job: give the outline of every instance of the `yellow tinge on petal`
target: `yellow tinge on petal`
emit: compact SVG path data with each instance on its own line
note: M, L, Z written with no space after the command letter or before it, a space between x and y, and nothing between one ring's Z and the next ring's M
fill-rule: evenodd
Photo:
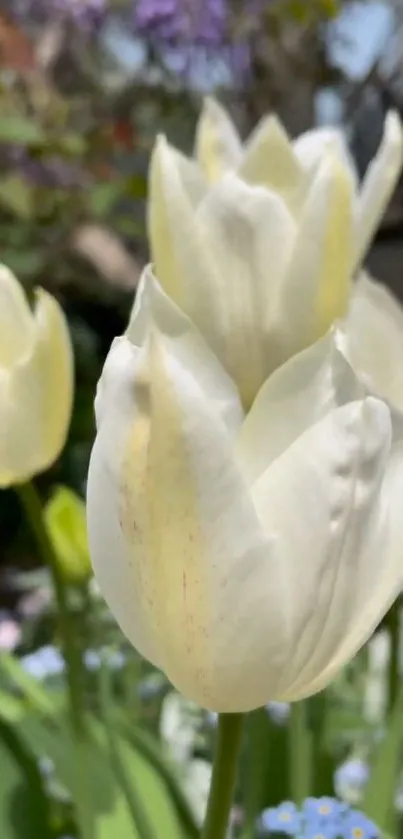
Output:
M122 527L134 551L139 540L148 557L147 566L139 570L143 591L158 640L158 646L163 664L179 684L186 682L188 672L196 660L199 671L200 690L208 695L210 688L206 681L211 668L208 658L209 599L206 588L206 574L208 570L205 540L201 531L197 500L197 490L185 455L185 439L182 431L180 411L170 381L166 374L161 347L151 335L143 381L136 386L148 391L148 405L144 404L144 412L134 424L128 440L122 465L121 502ZM158 420L163 417L163 424Z
M352 180L348 172L337 159L333 160L330 175L328 189L323 196L323 211L326 216L326 225L322 247L323 251L322 266L323 273L319 291L317 311L318 333L317 337L322 336L337 319L341 318L346 314L351 287L351 257L353 245L352 237L353 189Z
M213 98L207 97L204 103L203 109L197 125L195 149L195 156L208 182L212 184L219 180L228 170L235 169L242 159L242 145L237 131L231 119L225 109Z
M297 230L297 236L288 271L281 288L277 334L281 352L279 357L283 361L323 336L336 320L343 317L347 310L351 279L353 185L350 177L335 156L324 160L310 188Z
M249 138L244 147L244 156L238 171L239 176L252 185L265 187L276 192L283 197L289 209L295 212L299 209L303 196L304 174L285 130L274 114L264 118Z

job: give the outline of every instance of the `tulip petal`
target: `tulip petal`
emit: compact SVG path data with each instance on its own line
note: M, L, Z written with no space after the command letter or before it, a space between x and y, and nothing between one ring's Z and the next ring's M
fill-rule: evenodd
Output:
M390 111L386 118L383 138L377 154L370 164L366 174L359 194L356 218L356 238L353 265L354 271L362 261L391 198L400 176L403 164L403 134L402 125L397 112Z
M353 187L350 175L335 158L328 158L321 166L313 182L302 213L291 266L284 283L279 313L279 337L283 343L283 355L284 359L312 343L326 333L333 323L346 314L350 289L352 242L352 217Z
M30 349L33 337L33 320L25 294L20 284L8 268L0 264L0 366L6 369L24 356Z
M256 692L263 699L268 680L276 684L285 664L286 636L286 612L274 607L283 600L283 568L272 568L269 551L242 477L234 461L231 437L215 406L201 389L197 357L186 352L189 335L173 328L175 318L182 315L173 307L162 324L160 305L171 307L171 301L154 295L154 288L144 301L151 309L148 335L142 348L132 347L132 363L116 364L122 373L123 396L117 400L115 390L109 410L104 410L92 456L88 482L88 519L91 553L99 584L125 632L139 651L163 668L176 687L189 698L210 709L224 711L254 708ZM268 579L277 581L268 590Z
M248 186L234 175L227 175L210 193L199 207L198 218L204 232L214 273L211 277L211 309L195 306L192 316L238 386L244 406L248 408L268 374L279 364L273 332L277 303L295 239L295 224L284 203L276 194L262 188Z
M303 174L286 132L276 116L271 115L262 119L245 145L243 159L238 171L241 178L252 185L258 185L278 192L284 199L292 212L300 202L300 193L303 182Z
M237 443L237 452L243 464L243 470L249 482L253 482L307 430L334 409L364 396L364 389L339 347L340 337L337 331L333 330L318 342L290 359L270 376L262 387L241 428Z
M14 366L10 373L0 378L1 407L0 412L0 424L2 429L0 459L0 486L5 486L22 481L49 467L59 455L65 442L71 414L73 394L73 358L68 328L65 317L58 303L51 295L40 289L37 293L33 319L34 342L30 353Z
M300 135L293 143L293 147L294 153L303 169L310 177L314 176L323 161L324 156L329 155L337 157L341 164L345 166L350 173L354 181L355 188L358 188L358 177L354 160L349 150L344 133L338 129L327 127L323 128L310 130Z
M205 196L208 190L208 185L196 162L187 157L178 150L170 146L170 151L174 158L176 166L182 185L193 208L196 209L200 202Z
M152 157L150 172L150 198L148 203L149 229L153 261L156 275L166 293L199 326L215 352L219 354L221 337L215 328L214 315L216 304L215 274L212 259L211 246L202 227L189 194L189 188L184 185L182 168L178 163L178 156L162 136L157 142Z
M403 310L399 302L384 285L373 280L367 275L363 274L354 287L346 324L348 354L355 369L364 373L375 392L390 401L392 405L403 412Z
M228 432L233 436L238 432L244 417L236 386L207 344L195 325L164 292L149 266L144 271L140 281L127 331L127 335L134 346L141 347L147 340L150 320L159 331L175 341L176 352L180 353L183 365L190 365L203 393L213 407L215 412L224 423ZM114 372L110 377L110 388L113 387Z
M251 488L256 508L268 538L274 543L278 563L286 568L291 644L288 664L283 673L274 698L288 700L298 699L301 691L306 695L316 692L313 687L348 633L353 636L358 626L366 623L361 615L367 604L360 594L368 585L380 557L388 527L387 509L380 502L381 485L390 448L390 415L386 405L372 397L337 408L306 431L273 463ZM377 612L379 616L388 605L381 595ZM347 654L338 657L338 667L342 666L348 658ZM374 627L368 622L362 644Z
M215 183L228 171L237 167L242 157L242 144L235 126L225 109L213 97L207 97L204 101L203 109L197 124L195 150L195 156L208 182Z
M372 634L396 598L401 593L403 581L403 523L401 505L403 494L403 436L401 432L399 438L393 442L380 495L378 518L379 523L386 522L382 538L377 534L375 544L370 543L374 528L373 524L368 535L369 549L359 557L355 577L350 579L350 586L355 590L355 597L346 613L344 632L340 633L339 642L332 655L323 658L327 665L314 681L303 679L293 690L293 699L296 688L299 695L294 698L301 698L321 690L330 682L345 663L351 660Z

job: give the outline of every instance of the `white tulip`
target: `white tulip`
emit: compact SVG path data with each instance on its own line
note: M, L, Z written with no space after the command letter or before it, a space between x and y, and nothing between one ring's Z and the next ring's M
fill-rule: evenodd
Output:
M348 302L353 242L352 202L353 192L351 177L335 156L325 157L312 181L299 220L292 215L283 196L260 186L248 185L233 173L227 174L211 190L196 194L195 183L179 154L169 147L163 138L156 145L151 166L149 213L151 244L156 274L166 292L195 323L238 387L244 406L249 408L266 377L288 358L324 335L335 319L343 316Z
M149 226L152 255L157 276L168 294L190 316L239 387L244 406L249 407L266 377L289 357L320 338L336 320L344 317L360 291L353 281L355 268L361 263L400 174L403 158L403 136L400 121L392 111L386 119L384 139L360 189L346 145L337 131L328 129L308 132L292 143L275 116L266 117L243 147L227 113L215 101L207 100L197 131L196 156L199 164L186 158L161 139L156 144L151 167L149 207Z
M133 645L167 676L183 695L211 711L241 712L275 701L295 701L321 690L366 641L400 590L402 573L403 437L392 436L389 407L381 400L365 395L362 385L338 348L338 334L332 331L308 349L291 358L265 381L250 409L242 407L239 390L195 324L161 288L149 271L143 277L127 333L114 341L99 384L96 401L97 433L88 476L88 530L94 569L107 602ZM249 352L241 314L239 309L240 351ZM226 300L232 308L231 275L228 271ZM256 363L253 344L250 348L251 374ZM184 249L188 230L182 229Z
M0 265L0 487L4 488L24 481L49 467L59 455L66 439L71 413L73 393L73 359L67 324L63 313L55 299L41 288L36 291L32 311L29 306L21 286L8 269Z
M150 187L149 222L152 251L156 273L167 292L194 321L238 385L245 405L249 406L267 375L294 353L321 337L335 320L346 317L347 345L351 363L363 372L371 388L403 412L403 311L391 293L364 274L354 280L400 175L403 161L403 136L400 120L394 111L387 115L382 143L359 188L355 167L342 134L338 129L315 129L291 141L274 114L264 118L244 145L226 111L214 100L207 99L198 123L194 161L189 160L160 140L154 153Z
M208 183L213 183L221 179L227 171L234 170L250 184L263 186L282 195L293 212L299 216L307 192L318 168L329 153L335 155L354 179L356 196L354 210L355 232L353 268L359 266L369 246L384 213L400 175L403 163L403 137L399 115L393 111L389 112L386 119L383 139L376 156L370 165L360 188L352 159L341 131L333 128L323 128L310 130L292 142L275 114L263 118L243 146L237 131L225 109L213 99L207 98L197 126L195 157Z

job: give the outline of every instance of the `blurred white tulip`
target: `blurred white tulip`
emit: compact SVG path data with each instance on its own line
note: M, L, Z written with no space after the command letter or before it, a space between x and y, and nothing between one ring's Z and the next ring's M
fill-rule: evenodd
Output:
M65 443L71 414L73 393L73 358L68 328L63 312L54 298L42 289L37 289L31 310L20 284L7 268L0 265L0 488L25 481L37 473L46 470L58 457Z
M248 324L251 310L263 317L263 301L257 306L250 288L257 284L247 258L237 294L245 287L241 305L233 312L232 272L221 275L222 322L217 318L214 335L218 345L227 325L234 342L224 343L228 355L216 351L197 321L188 317L189 306L179 307L148 270L142 278L127 333L114 341L103 372L96 397L97 433L88 476L88 520L90 551L101 590L128 638L141 653L165 673L182 695L210 710L224 712L247 711L272 701L295 701L321 690L367 640L401 588L403 461L402 429L392 429L389 407L382 401L370 396L340 350L340 335L333 330L269 375L260 362L264 357ZM226 241L224 225L216 247L236 263L231 251L247 249L248 237L239 245L240 233ZM270 222L262 224L263 210L250 215L249 236L261 228L260 249L271 235ZM333 253L343 249L343 215L334 229ZM178 217L183 246L176 254L186 252L191 233ZM313 250L323 252L326 240L319 238ZM308 277L307 262L301 261L301 278ZM293 316L293 296L283 314ZM198 276L200 250L192 262ZM175 290L176 272L167 273ZM322 194L323 214L330 209ZM226 214L231 228L233 208Z

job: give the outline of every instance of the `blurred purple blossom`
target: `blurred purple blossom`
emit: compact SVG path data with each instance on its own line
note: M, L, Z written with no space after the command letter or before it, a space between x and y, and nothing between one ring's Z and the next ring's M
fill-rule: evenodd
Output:
M35 185L53 188L79 188L87 186L90 179L88 173L85 173L79 165L72 163L57 155L51 155L45 158L32 157L23 146L0 144L0 151L2 166L18 168L28 181Z
M134 22L137 32L147 38L173 45L196 45L208 47L217 47L227 40L228 35L229 9L226 0L137 0L134 11Z
M109 0L13 0L11 11L15 19L23 23L32 20L44 23L60 20L72 21L81 29L89 33L95 29L104 21L109 5Z
M56 14L58 13L63 17L73 20L82 30L91 30L100 25L103 21L108 8L108 0L53 0L53 4Z

